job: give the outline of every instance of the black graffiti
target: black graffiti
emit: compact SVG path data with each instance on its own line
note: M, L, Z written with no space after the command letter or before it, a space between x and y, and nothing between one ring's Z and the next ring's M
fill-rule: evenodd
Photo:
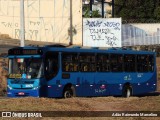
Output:
M101 35L90 35L92 39L92 40L96 41L95 40L99 41L104 40Z
M115 41L112 41L108 40L107 39L106 44L112 47L116 46L117 45Z
M110 46L113 46L111 47L118 45L115 43L119 40L118 39L114 34L115 33L111 33L110 29L102 29L98 28L100 29L96 28L98 29L91 28L89 29L90 33L90 36L93 41L104 41L105 39L105 43Z
M105 35L106 40L106 44L111 45L109 46L113 46L112 47L117 45L116 42L117 41L119 40L113 35L112 37L106 36Z
M111 31L108 29L96 29L92 28L94 29L89 29L91 34L107 34Z
M101 27L102 21L88 21L87 19L86 25L88 25L90 27Z
M116 30L120 30L120 23L114 22L106 22L105 24L104 22L104 27L110 27L115 29Z

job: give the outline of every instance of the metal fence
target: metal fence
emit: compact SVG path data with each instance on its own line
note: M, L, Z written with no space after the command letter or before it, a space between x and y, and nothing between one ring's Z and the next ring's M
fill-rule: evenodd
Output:
M156 45L160 44L160 24L123 24L122 27L122 46L129 46L146 45Z

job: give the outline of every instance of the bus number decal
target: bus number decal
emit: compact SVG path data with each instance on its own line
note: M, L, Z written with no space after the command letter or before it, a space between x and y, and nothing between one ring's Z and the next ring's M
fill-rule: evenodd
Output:
M138 76L136 77L141 78L143 75L143 73L140 73L136 75Z
M25 87L33 87L33 84L26 84Z
M131 76L129 75L125 76L124 75L124 80L132 80Z
M106 93L106 89L95 89L95 93L102 93L102 95L105 91Z

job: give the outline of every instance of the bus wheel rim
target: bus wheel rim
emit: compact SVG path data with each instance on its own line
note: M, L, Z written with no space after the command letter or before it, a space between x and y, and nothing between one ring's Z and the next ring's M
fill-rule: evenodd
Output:
M65 94L65 98L70 98L71 97L71 93L68 91L66 91Z
M127 89L126 96L129 97L130 97L131 93L130 89Z

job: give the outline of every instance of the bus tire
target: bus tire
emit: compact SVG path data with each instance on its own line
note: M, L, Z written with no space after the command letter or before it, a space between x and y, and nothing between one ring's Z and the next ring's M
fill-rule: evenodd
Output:
M73 97L73 92L71 88L68 88L64 90L63 97L65 98L69 98Z
M123 94L123 97L127 98L131 96L132 95L132 91L131 87L127 87L129 86L125 87L122 94Z

